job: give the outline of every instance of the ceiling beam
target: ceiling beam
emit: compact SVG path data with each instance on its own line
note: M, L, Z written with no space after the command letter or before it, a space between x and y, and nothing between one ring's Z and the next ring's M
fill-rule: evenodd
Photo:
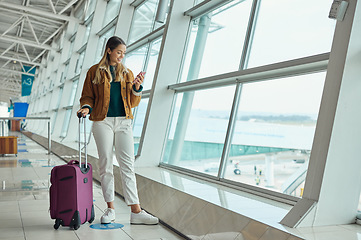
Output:
M12 77L6 76L0 76L0 82L3 84L10 85L8 84L13 85L21 85L21 79L16 77L17 76L10 76Z
M1 55L3 55L7 52L13 47L14 47L15 43L12 43L5 51L0 54Z
M13 51L11 52L9 52L7 56L7 57L11 57L9 58L14 57L24 59L25 59L28 57L24 54L26 53L21 53ZM34 59L29 61L33 62L37 62ZM0 54L0 56L5 56L2 54ZM11 60L7 60L10 62L11 62ZM46 51L48 50L44 50L42 51ZM4 67L3 65L2 67Z
M54 6L51 0L48 0L48 3L52 10L55 15L56 13L56 11Z
M43 41L42 45L45 44L57 34L64 29L65 25L64 23L61 27L60 27L54 32L45 40Z
M74 4L80 0L73 0L67 4L60 12L59 10L59 14L62 14L64 12Z
M6 11L7 12L12 14L8 15L4 13L4 16L13 17L19 15L23 16L27 16L33 18L32 20L38 20L37 24L47 24L50 26L58 26L67 22L62 20L57 20L44 17L31 13L27 13L16 11L18 10L7 9L3 8L2 10Z
M57 51L59 49L53 48L51 46L43 44L38 44L38 43L25 40L24 39L24 38L13 37L5 36L0 36L0 40L8 41L9 42L23 44L32 47L49 50Z
M35 78L35 74L28 73L20 71L3 68L0 68L0 72L7 71L5 72L10 72L16 74L25 74L30 76L34 76Z
M18 59L14 57L0 56L0 58L8 60L21 62L26 64L39 66L43 66L43 64L34 62L26 61L27 60Z
M5 82L7 81L3 82L2 83L3 86L2 87L17 88L21 87L21 83L20 81L18 82Z
M23 16L22 16L14 22L8 29L3 32L1 36L3 36L8 32L14 28L16 26L23 20Z
M5 88L7 87L2 88L2 91L5 92L12 93L16 93L21 92L21 85L20 87L16 89L12 88Z
M37 36L34 29L32 24L29 18L29 17L26 16L27 21L31 31L35 39L37 44L40 44Z
M33 7L26 6L14 4L15 3L5 2L0 2L0 7L4 8L8 9L7 8L25 11L26 12L32 13L49 18L53 19L57 19L65 21L71 21L80 22L80 20L75 18L60 14L56 14L38 9L37 9Z

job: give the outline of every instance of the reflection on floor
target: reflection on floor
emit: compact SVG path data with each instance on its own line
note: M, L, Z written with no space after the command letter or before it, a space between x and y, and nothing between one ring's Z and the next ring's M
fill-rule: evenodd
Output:
M2 186L0 193L0 239L15 240L30 240L34 239L38 240L63 239L75 240L84 239L105 239L109 240L114 239L122 240L133 239L164 239L174 240L183 238L161 225L153 226L129 225L130 210L121 198L115 199L116 213L116 222L125 226L119 229L102 230L90 228L90 223L83 224L77 231L71 230L67 227L61 227L57 230L53 229L54 220L50 219L49 206L49 195L48 191L50 184L50 172L53 166L64 164L62 160L54 155L47 155L47 150L23 135L19 133L12 132L10 135L18 135L18 152L17 156L13 155L0 156L0 179ZM106 206L103 199L100 186L95 181L93 186L96 219L92 224L99 224L99 219Z

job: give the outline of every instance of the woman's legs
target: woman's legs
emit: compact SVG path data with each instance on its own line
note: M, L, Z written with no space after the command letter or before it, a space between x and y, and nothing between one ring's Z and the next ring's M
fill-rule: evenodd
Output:
M132 212L140 212L139 200L138 195L135 175L134 168L134 145L132 129L132 124L130 119L116 118L115 127L115 134L114 141L116 158L120 167L120 173L122 181L123 192L126 203L132 208Z
M111 120L106 119L100 122L94 122L93 127L93 133L97 148L99 157L98 165L101 182L102 189L104 198L106 202L110 202L114 201L114 186L113 163L113 151L114 133L111 124Z
M119 164L124 196L127 205L131 207L131 211L130 224L158 224L159 221L157 217L152 216L141 209L139 202L135 175L134 168L134 145L132 129L132 124L130 119L122 119L118 118L116 122L115 131L115 149L117 160Z
M93 122L93 133L96 143L99 157L98 166L101 181L101 185L104 199L107 202L108 208L104 214L101 218L101 223L109 223L115 219L115 212L109 209L114 209L114 203L113 205L114 197L114 186L113 163L113 152L114 134L112 124L112 119L106 119L99 122Z

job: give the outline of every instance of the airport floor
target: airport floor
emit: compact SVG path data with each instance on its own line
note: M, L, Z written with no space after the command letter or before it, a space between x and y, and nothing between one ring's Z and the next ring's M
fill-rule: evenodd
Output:
M48 155L47 150L22 134L18 133L11 133L11 135L18 135L18 152L17 156L11 155L0 156L0 180L2 184L0 191L0 239L13 240L44 240L61 239L76 240L83 239L90 240L94 239L141 240L151 240L155 239L170 240L184 239L161 224L152 226L136 225L129 224L130 210L121 197L117 197L115 201L116 211L116 223L124 225L122 228L108 229L94 229L89 226L94 224L99 225L102 212L106 209L106 205L103 199L101 189L98 183L94 182L93 187L95 211L96 218L92 224L88 223L83 224L78 230L72 230L68 227L61 227L57 230L53 229L54 221L50 218L49 207L49 194L48 190L50 186L50 172L53 166L64 164L65 162L53 154Z

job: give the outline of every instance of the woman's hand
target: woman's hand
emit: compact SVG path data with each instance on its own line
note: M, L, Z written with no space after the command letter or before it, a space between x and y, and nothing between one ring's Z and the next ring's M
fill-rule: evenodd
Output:
M135 86L136 90L139 90L140 86L143 82L144 78L144 74L142 71L141 73L137 75L138 76L134 79L133 83Z
M84 118L88 113L89 115L89 109L87 108L81 108L83 109L79 109L77 112L77 116L81 113Z

